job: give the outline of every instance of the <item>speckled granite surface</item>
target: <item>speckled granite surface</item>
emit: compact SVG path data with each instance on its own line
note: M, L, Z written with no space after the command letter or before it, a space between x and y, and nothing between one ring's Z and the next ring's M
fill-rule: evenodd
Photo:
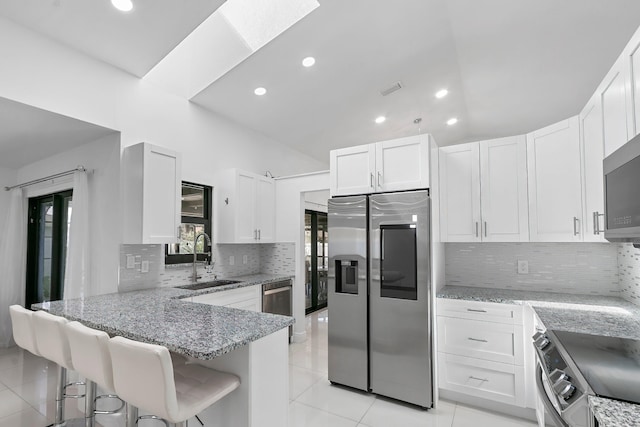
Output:
M446 286L436 294L438 298L511 304L530 304L546 328L550 329L640 340L640 307L617 297L563 294L559 293L508 290L457 286ZM640 405L636 405L604 398L590 397L589 402L602 427L640 426Z
M637 405L619 401L604 398L589 396L589 405L598 421L601 426L612 427L640 427L640 405Z
M237 283L193 291L188 291L191 292L189 296L194 296L217 292L245 287L265 284L292 279L294 276L286 275L258 274L253 274L251 275L232 277L226 277L223 279L236 280L240 281Z
M256 312L225 307L193 303L181 300L181 298L197 295L203 292L171 288L158 288L149 290L121 293L117 293L72 300L58 301L34 305L33 308L39 308L72 320L78 320L90 327L103 330L112 335L118 335L140 341L166 346L169 350L203 360L212 359L289 326L294 322L292 317ZM244 286L262 283L257 275L252 275ZM263 278L268 281L278 276L270 276ZM225 290L218 287L215 292Z

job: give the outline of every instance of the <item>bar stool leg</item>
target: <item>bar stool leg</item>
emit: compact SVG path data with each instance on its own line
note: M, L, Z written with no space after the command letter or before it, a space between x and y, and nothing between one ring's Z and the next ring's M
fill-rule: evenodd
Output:
M137 422L138 418L138 408L128 403L126 403L126 427L136 427Z
M86 379L85 394L85 427L94 427L95 423L96 395L97 391L97 384L94 382Z
M57 384L56 397L56 413L55 418L54 425L58 425L64 423L64 411L65 389L67 382L67 369L59 365L58 366Z

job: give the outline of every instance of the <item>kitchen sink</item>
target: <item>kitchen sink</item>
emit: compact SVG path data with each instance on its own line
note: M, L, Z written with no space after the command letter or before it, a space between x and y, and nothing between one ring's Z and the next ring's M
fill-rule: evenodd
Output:
M227 280L221 279L219 280L215 280L207 282L194 283L187 285L177 286L176 288L182 289L193 290L198 290L227 285L241 282L237 280Z

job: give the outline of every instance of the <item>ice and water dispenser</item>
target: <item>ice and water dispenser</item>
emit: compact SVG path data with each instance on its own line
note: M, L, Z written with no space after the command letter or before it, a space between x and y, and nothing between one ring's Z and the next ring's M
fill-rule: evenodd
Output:
M335 260L335 270L336 276L335 285L336 287L335 292L337 293L358 294L358 260Z

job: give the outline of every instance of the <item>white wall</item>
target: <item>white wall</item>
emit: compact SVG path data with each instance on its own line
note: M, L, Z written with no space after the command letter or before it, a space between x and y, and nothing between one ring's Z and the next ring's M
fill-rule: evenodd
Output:
M4 187L14 185L16 182L16 171L9 169L0 167L0 233L2 229L3 230L9 205L9 195L10 193L4 190Z
M118 283L119 244L121 235L119 218L120 208L119 179L120 167L120 137L115 133L51 157L20 168L17 172L18 182L24 182L72 169L80 165L94 172L89 174L90 216L92 220L91 235L92 246L91 251L91 279L96 284L96 290L100 293L116 292ZM46 194L72 188L72 176L54 182L48 181L44 183L28 187L25 192L28 197Z
M276 241L283 242L295 242L295 271L293 305L295 322L293 341L298 342L306 340L305 321L305 284L304 241L304 225L305 193L315 191L328 189L330 184L329 171L296 176L284 177L276 179Z
M330 194L329 190L320 190L322 191L305 192L305 209L314 210L314 211L328 213L328 199L330 198Z

